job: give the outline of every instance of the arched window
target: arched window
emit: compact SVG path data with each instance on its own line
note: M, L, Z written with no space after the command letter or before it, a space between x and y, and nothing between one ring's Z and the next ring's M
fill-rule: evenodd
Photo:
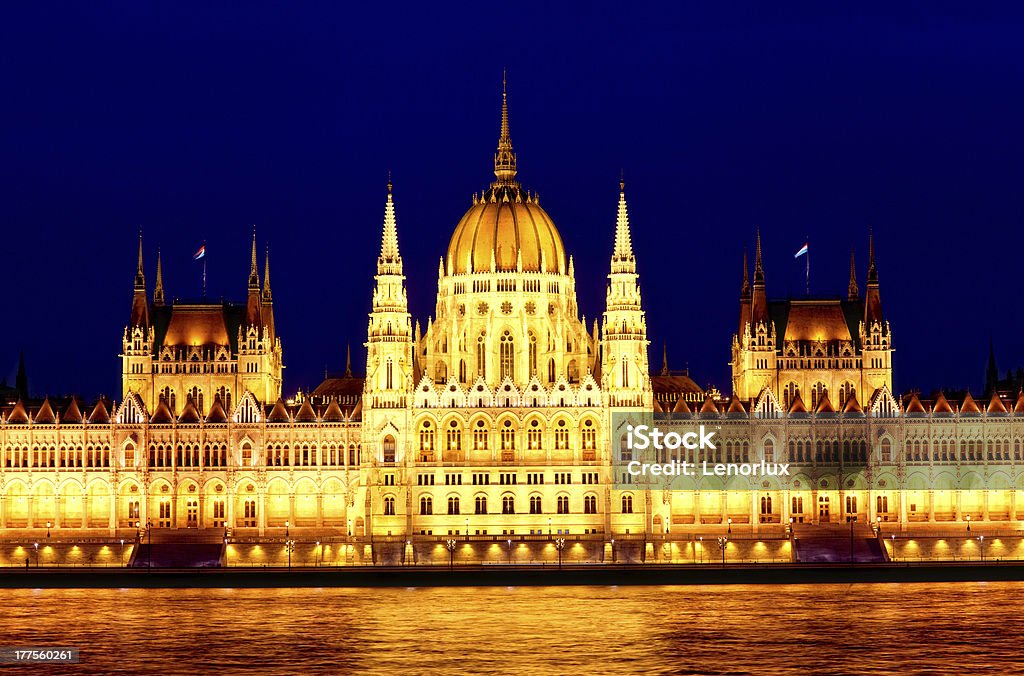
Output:
M587 450L591 450L596 449L596 428L591 418L584 421L581 433L581 437L582 449Z
M384 499L384 515L388 515L392 516L395 515L395 498L392 496L386 496Z
M541 448L542 444L542 431L538 419L532 419L527 431L528 450L537 450Z
M765 439L763 447L763 456L764 462L769 463L774 462L774 442L770 439Z
M566 495L561 495L557 497L557 514L569 514L569 497Z
M481 378L486 378L486 345L485 334L481 333L477 341L476 361L477 363L477 375Z
M548 365L548 382L552 383L555 381L556 377L555 362L553 358L550 358Z
M435 447L435 431L430 421L424 421L421 426L419 436L421 461L429 461Z
M632 496L627 494L622 496L621 501L622 510L621 510L623 514L629 514L633 513L633 500Z
M423 496L420 500L420 515L432 515L432 498L428 496Z
M446 363L442 361L438 361L435 366L435 383L443 383L447 381L447 367Z
M459 499L456 495L448 498L448 515L458 515L460 512L460 508Z
M892 462L891 444L888 439L883 439L880 446L880 462Z
M389 434L383 440L383 462L390 463L395 462L396 446L395 438ZM350 453L350 461L351 459L351 451ZM352 464L357 464L353 462Z
M476 496L475 501L475 514L487 514L487 500L486 496Z
M500 373L499 377L502 381L507 377L515 381L514 368L514 340L509 331L505 330L500 339Z
M558 421L555 430L555 450L567 450L569 447L569 433L568 428L564 419Z
M465 360L460 360L459 365L459 382L465 384L467 377L467 369Z
M457 452L462 450L462 431L457 421L455 420L451 420L446 434L447 450L451 452Z
M514 496L510 495L506 495L502 497L502 514L515 514Z
M503 453L503 457L507 453L512 453L515 449L515 431L513 426L511 420L506 419L503 423L501 431L501 449Z
M540 495L535 495L530 497L530 514L542 514L542 499Z
M788 410L795 400L799 393L799 389L795 382L790 382L785 387L783 392L784 396L784 404L786 409Z
M812 400L811 405L812 409L816 408L818 404L827 394L827 389L824 383L819 382L812 385Z
M591 494L584 497L584 514L597 514L597 500L596 496Z
M248 442L244 442L241 446L241 451L240 462L242 467L249 467L253 465L252 452L252 445Z
M474 450L488 450L488 432L484 420L477 420L473 432L473 442Z

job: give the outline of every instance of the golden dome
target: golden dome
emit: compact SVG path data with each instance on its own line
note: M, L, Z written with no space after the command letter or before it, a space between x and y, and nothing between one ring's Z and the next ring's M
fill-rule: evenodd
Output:
M460 220L450 241L447 256L449 274L490 271L492 259L498 271L517 271L521 260L522 270L539 272L543 266L546 272L565 272L565 250L560 236L551 218L539 205L536 196L524 191L516 180L516 156L511 143L508 120L507 94L503 91L501 130L495 159L495 180L478 201L475 195L473 205Z
M565 250L560 236L551 218L530 195L524 197L518 186L488 190L462 217L450 241L447 258L450 274L466 273L472 271L490 271L492 256L497 271L516 271L520 255L523 270L540 272L543 262L546 272L565 272ZM498 194L492 198L496 189Z

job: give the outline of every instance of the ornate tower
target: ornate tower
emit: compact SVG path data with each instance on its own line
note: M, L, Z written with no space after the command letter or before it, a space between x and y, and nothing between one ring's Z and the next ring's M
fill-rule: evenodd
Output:
M649 374L645 316L642 308L635 257L632 250L627 205L624 190L624 182L620 180L620 188L614 249L612 257L603 323L603 337L601 355L602 388L607 394L612 407L650 408L654 405Z
M143 265L143 256L142 237L140 232L138 249L137 268L134 283L133 301L129 325L124 329L122 341L122 395L129 391L148 393L151 389L151 358L154 334L151 328L150 316ZM162 302L162 275L158 268L158 287L159 298Z
M403 265L399 249L392 185L389 179L382 234L381 250L377 263L376 284L372 299L372 311L369 316L367 347L367 367L363 398L364 446L381 462L394 462L399 459L407 424L409 398L413 387L413 335L404 282Z
M776 354L776 334L774 322L770 319L763 266L760 233L758 229L755 248L755 265L752 290L748 285L746 275L746 263L744 259L744 281L741 290L741 326L733 342L732 353L733 391L742 399L747 400L754 398L766 386L775 386Z
M885 384L892 390L892 350L890 326L883 316L873 240L873 233L869 233L869 261L866 290L864 302L864 320L860 326L860 338L862 353L864 388L867 393Z

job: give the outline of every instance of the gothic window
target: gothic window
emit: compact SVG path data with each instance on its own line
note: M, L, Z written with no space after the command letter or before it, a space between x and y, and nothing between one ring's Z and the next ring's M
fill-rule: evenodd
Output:
M534 495L530 497L530 514L542 514L542 499L540 495Z
M812 400L811 405L812 409L817 408L818 404L827 394L827 389L824 383L819 382L812 385Z
M840 388L839 393L839 405L845 405L845 404L849 398L855 395L855 386L851 383L843 383Z
M577 363L574 359L569 363L568 370L568 378L571 383L575 383L578 382L579 378Z
M621 501L622 510L621 510L623 514L629 514L633 513L633 499L631 495L623 495Z
M763 448L763 456L764 462L769 463L774 462L774 444L771 439L767 439L764 443Z
M458 423L456 420L452 420L447 431L447 451L462 451L462 433Z
M509 331L505 330L500 338L500 379L503 380L507 377L515 380L514 369L514 341Z
M460 512L460 508L459 499L456 495L448 498L448 515L458 515Z
M474 450L487 450L488 446L488 432L484 420L477 420L473 433L473 438Z
M588 419L584 421L581 436L582 449L587 450L592 450L596 449L596 428L594 425L593 420Z
M569 447L569 432L565 421L564 419L558 421L555 431L555 450L567 450Z
M487 500L486 496L477 496L475 499L475 514L487 514Z
M432 498L428 496L425 496L420 498L420 515L432 515Z
M788 410L795 400L799 392L799 389L795 382L790 382L785 387L783 392L785 408Z
M396 443L394 437L388 434L383 440L383 462L390 463L395 462L396 448ZM350 454L350 462L351 460L351 452Z
M459 383L466 383L467 373L467 369L465 360L460 360L459 365Z
M548 367L548 382L550 383L554 382L556 377L555 362L553 358L550 357Z
M391 516L395 515L395 498L391 496L384 497L384 515L388 515Z
M506 495L502 497L502 514L515 514L515 505L514 496L510 495Z
M486 378L486 346L485 335L481 334L478 338L477 343L476 359L477 365L477 371L478 377Z
M538 420L534 419L530 423L527 434L528 438L528 448L531 450L537 450L541 448L542 444L542 431Z
M891 462L892 458L892 450L890 441L887 439L883 439L880 448L881 462Z
M596 507L597 503L597 499L595 495L590 494L584 497L584 514L597 514L597 509Z
M435 383L442 383L446 382L447 378L447 368L446 363L442 361L437 361L435 368Z
M557 497L557 514L569 514L569 497L566 495L561 495Z
M252 446L248 442L244 442L241 447L241 467L248 467L252 466Z
M505 419L501 432L501 447L502 451L511 451L515 449L515 432L511 420Z
M434 450L435 446L435 431L430 421L423 421L419 435L421 460L428 461Z
M385 389L393 389L393 363L391 359L388 359L386 363L386 368Z

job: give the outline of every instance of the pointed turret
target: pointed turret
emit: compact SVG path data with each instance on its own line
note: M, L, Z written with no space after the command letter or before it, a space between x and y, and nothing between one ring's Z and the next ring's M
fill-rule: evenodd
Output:
M269 251L269 244L265 250L265 259L264 274L262 296L264 303L272 303L272 294L270 282Z
M665 376L671 375L670 374L667 357L667 343L663 343L663 363L660 375Z
M260 282L258 273L256 232L254 227L252 236L250 270L248 281L248 290L246 316L246 326L262 327L261 308L261 301Z
M143 267L143 250L142 235L140 230L138 250L137 269L134 282L134 289L133 302L131 316L131 327L141 327L145 328L149 326L148 305L144 272Z
M856 278L856 274L854 250L851 248L850 267L850 278L848 288L848 301L856 301L859 297L859 291Z
M387 186L387 196L382 234L381 252L378 261L378 274L402 274L402 260L400 255L394 202L393 197L393 186L390 177Z
M754 278L751 303L751 322L754 327L763 322L767 323L769 319L767 305L767 297L765 287L765 281L762 260L761 241L759 228L758 227L756 238L755 261Z
M620 193L617 211L615 242L611 265L612 273L636 273L636 261L632 251L627 204L624 191L624 181L620 179Z
M165 294L163 285L161 253L158 247L157 258L156 279L153 300L153 304L156 306L163 306L165 303Z
M346 349L346 365L344 375L347 379L352 377L351 358L351 345L349 342Z
M873 241L873 232L869 232L869 264L867 276L867 285L865 301L865 324L870 328L873 322L884 322L881 304L878 278Z
M274 341L276 334L275 322L274 318L272 293L270 283L269 250L269 245L265 250L265 259L264 274L261 304L261 317L267 338L271 341Z
M751 321L751 289L748 272L749 271L747 250L744 246L743 255L743 262L742 281L740 299L740 313L738 325L738 335L742 337L746 330L746 326Z

